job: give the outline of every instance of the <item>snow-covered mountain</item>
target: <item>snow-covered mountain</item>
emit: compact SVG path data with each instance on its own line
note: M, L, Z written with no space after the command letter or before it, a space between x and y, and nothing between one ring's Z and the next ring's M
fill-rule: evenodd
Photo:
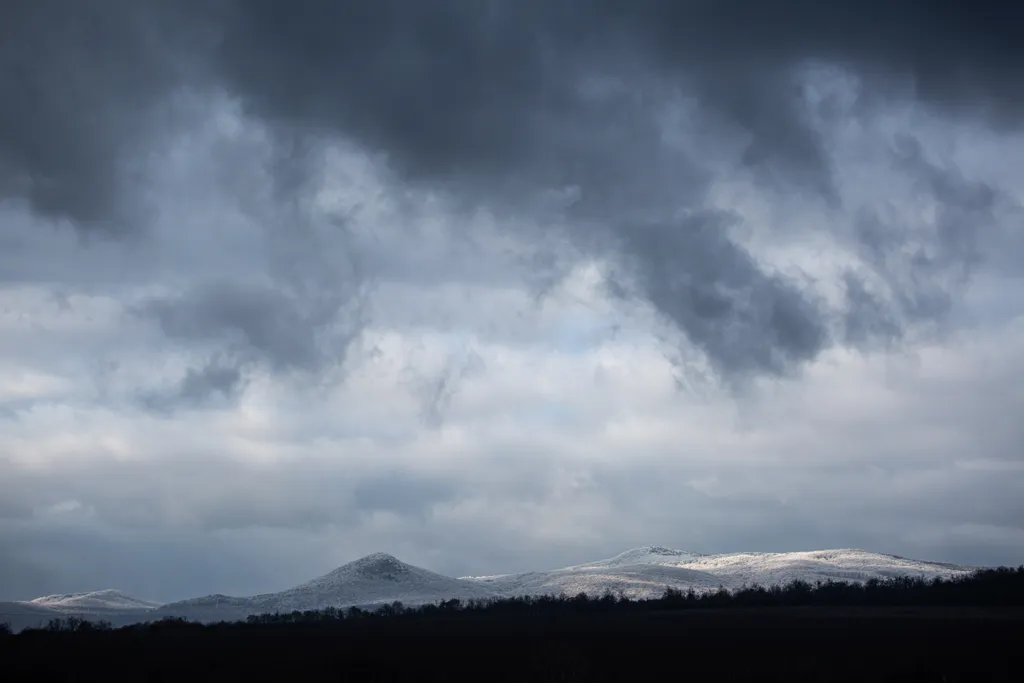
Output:
M113 589L89 592L51 595L20 602L0 602L0 623L8 623L14 630L45 627L51 620L75 617L94 622L107 621L117 626L148 620L158 603L142 600Z
M243 617L252 614L300 611L330 607L366 607L399 601L406 605L419 605L455 598L463 599L495 597L495 593L481 583L451 578L404 563L386 553L376 553L340 567L325 575L284 591L242 598L213 595L165 605L157 610L158 615L183 616L200 620L214 620Z
M127 595L120 591L111 589L81 593L61 594L40 597L29 601L33 604L61 611L71 612L112 610L116 611L131 610L147 610L159 607L159 603L144 600Z
M732 589L755 584L767 586L787 583L797 579L811 582L833 580L856 582L900 576L911 576L928 578L953 576L969 572L970 568L914 560L856 550L837 550L782 553L744 553L708 555L654 546L631 549L608 559L543 572L463 578L486 586L501 596L511 596L565 593L571 595L579 593L598 594L609 592L633 598L659 597L669 587L702 591L723 587Z
M482 599L529 595L586 593L598 596L609 592L635 598L659 597L669 587L701 591L757 584L766 586L800 580L811 582L833 580L857 582L901 576L946 578L969 573L973 568L853 550L836 550L782 553L742 553L707 555L655 546L636 548L607 559L552 570L500 575L453 578L402 562L388 554L376 553L342 566L318 578L283 591L246 597L211 595L159 606L113 590L46 596L23 602L0 602L0 622L7 622L15 629L44 625L51 619L72 616L94 621L102 619L118 625L175 616L200 621L241 620L252 614L301 611L334 607L372 607L395 601L411 606L451 599Z

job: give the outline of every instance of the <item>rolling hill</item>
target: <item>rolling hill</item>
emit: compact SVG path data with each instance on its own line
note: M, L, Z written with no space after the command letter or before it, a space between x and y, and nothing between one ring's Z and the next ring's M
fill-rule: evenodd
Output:
M740 553L709 555L655 546L630 549L613 557L558 569L512 574L453 578L405 563L386 553L377 553L355 560L308 582L278 592L242 597L214 594L162 605L135 598L115 590L43 596L29 601L0 603L0 620L17 629L45 626L51 619L73 616L89 620L106 620L116 625L174 617L206 622L243 619L254 614L354 607L371 608L396 601L412 606L456 598L464 600L548 594L615 594L637 599L659 597L667 587L703 591L757 584L768 586L798 580L810 582L833 580L855 582L903 576L945 578L969 573L973 568L848 549L782 553Z
M129 596L120 591L112 589L98 591L79 593L53 595L36 598L30 601L33 604L59 611L75 612L88 611L100 611L149 610L157 607L161 604Z
M782 553L743 553L708 555L653 546L632 549L608 559L548 571L464 578L486 586L501 596L541 594L611 593L637 599L657 597L668 587L701 591L723 587L732 589L755 584L767 586L787 583L794 580L811 582L831 580L857 582L901 576L911 576L928 578L953 576L969 572L970 568L954 565L919 561L858 550L836 550Z

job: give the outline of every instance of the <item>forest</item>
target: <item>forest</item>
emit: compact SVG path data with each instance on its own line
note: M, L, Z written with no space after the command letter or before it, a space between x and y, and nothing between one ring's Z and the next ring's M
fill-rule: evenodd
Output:
M659 599L638 601L612 595L545 596L466 602L454 599L415 608L396 603L375 607L254 615L242 622L206 624L170 619L117 628L72 618L51 621L46 627L15 633L0 627L0 679L14 681L195 681L300 681L631 681L653 676L681 679L697 675L725 681L1020 681L1024 655L1024 567L980 570L967 576L929 581L903 577L863 583L825 582L699 593L668 588Z

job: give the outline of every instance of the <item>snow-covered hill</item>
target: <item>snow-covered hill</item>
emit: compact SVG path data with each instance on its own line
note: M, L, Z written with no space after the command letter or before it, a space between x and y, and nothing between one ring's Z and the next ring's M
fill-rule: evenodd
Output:
M954 565L925 562L856 550L838 550L783 553L745 553L710 555L650 546L630 550L608 559L542 572L464 578L489 587L500 596L509 596L565 593L571 595L583 592L597 595L609 592L633 598L659 597L667 587L704 591L724 587L732 589L754 584L767 586L787 583L797 579L811 582L831 580L863 582L873 578L882 579L898 576L947 577L965 573L971 569Z
M628 550L613 557L567 568L568 569L609 568L637 565L653 565L678 566L707 556L703 554L657 546L645 546Z
M147 620L159 604L127 595L119 591L111 589L89 592L49 595L25 601L0 602L0 623L7 623L14 630L45 627L52 620L73 617L93 622L106 621L116 626Z
M111 589L81 593L61 594L40 597L29 601L33 604L60 611L75 612L83 611L112 610L118 611L129 610L148 610L158 607L159 603L147 601L127 595L120 591Z
M782 553L743 553L708 555L647 545L609 558L554 570L490 576L452 578L401 562L391 555L376 553L342 566L318 578L283 591L247 597L211 595L159 606L114 590L46 596L31 601L0 603L0 622L8 622L16 629L45 625L50 619L74 616L93 621L103 619L117 625L176 616L201 621L239 620L253 614L300 611L335 607L371 607L396 601L412 606L455 598L470 599L564 593L572 596L581 592L599 596L609 592L635 598L659 597L667 587L700 591L756 585L784 584L796 579L812 582L829 579L855 582L899 576L950 577L967 573L973 568L914 560L856 550L836 550Z
M873 578L882 580L899 576L930 578L946 578L971 572L972 568L948 564L911 560L897 556L873 553L852 549L835 550L781 553L741 553L704 556L687 563L688 568L708 572L721 578L727 587L757 584L768 586L798 580L811 582L831 580L855 582L863 582Z
M495 597L493 591L478 582L455 579L404 563L389 554L376 553L342 566L325 575L285 591L242 598L214 595L165 605L156 611L158 615L183 616L205 621L242 617L252 614L300 611L330 607L367 607L398 601L406 605L419 605L453 598L466 599Z
M486 586L502 597L537 595L575 595L581 592L597 596L609 593L635 598L657 597L664 593L666 586L691 587L702 590L716 588L722 583L717 577L706 573L673 566L652 564L644 565L639 564L614 567L594 567L582 566L549 571L485 577L467 577L467 580L475 581Z

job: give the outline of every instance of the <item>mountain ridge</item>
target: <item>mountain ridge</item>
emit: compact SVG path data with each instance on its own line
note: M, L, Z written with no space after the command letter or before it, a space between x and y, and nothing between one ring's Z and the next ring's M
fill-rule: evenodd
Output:
M493 592L480 584L449 577L401 561L388 553L374 553L343 565L325 574L288 589L246 597L211 595L163 605L155 611L159 614L174 615L178 612L187 611L203 618L233 618L237 614L243 617L253 613L302 611L314 609L374 606L397 601L410 606L454 598L465 599L484 599L497 597Z
M610 593L637 599L659 597L667 587L704 591L758 584L767 586L799 580L811 582L833 580L857 582L903 576L948 578L973 571L975 567L918 560L855 549L839 549L778 553L750 552L742 553L706 554L657 546L639 546L605 559L549 570L485 576L450 577L402 561L388 553L378 552L356 559L308 581L280 591L239 597L215 593L161 605L129 596L117 590L47 595L27 601L0 603L0 622L11 621L14 628L44 625L49 619L70 616L107 619L118 625L175 616L204 622L240 620L254 614L354 607L371 608L397 601L410 606L452 599L496 599L530 595L587 593L595 596Z
M780 553L731 553L711 555L656 546L644 546L629 550L607 559L540 572L470 577L461 577L466 580L479 581L504 597L544 594L613 593L636 599L656 598L668 587L701 591L723 588L732 589L755 584L767 586L785 584L797 579L811 582L833 580L858 582L899 576L948 577L969 572L973 568L917 560L853 549L837 549Z

